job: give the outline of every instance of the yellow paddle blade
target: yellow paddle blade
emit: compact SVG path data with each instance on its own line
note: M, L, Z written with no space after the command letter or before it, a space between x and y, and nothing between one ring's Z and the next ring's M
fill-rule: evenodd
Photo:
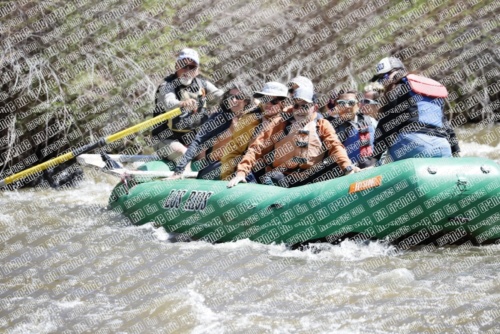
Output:
M133 126L105 138L101 138L96 142L74 150L40 164L27 169L18 173L12 175L0 181L0 187L10 184L16 181L42 171L49 169L74 158L79 155L85 153L98 147L104 146L105 144L113 142L129 135L140 131L177 116L181 114L181 110L178 108L175 109Z
M23 178L45 170L54 167L58 165L74 158L73 152L70 152L54 158L43 163L32 167L18 173L12 175L6 178L0 182L0 187L6 185L10 184L18 180Z

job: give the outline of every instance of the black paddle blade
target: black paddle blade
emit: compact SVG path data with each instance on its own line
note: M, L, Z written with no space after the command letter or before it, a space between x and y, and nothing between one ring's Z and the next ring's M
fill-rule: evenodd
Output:
M104 168L105 170L120 169L124 167L121 164L109 157L109 155L104 152L101 152L101 159L105 162L105 166Z

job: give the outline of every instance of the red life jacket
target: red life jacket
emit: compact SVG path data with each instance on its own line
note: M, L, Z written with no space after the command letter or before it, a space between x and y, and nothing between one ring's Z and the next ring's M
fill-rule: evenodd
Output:
M408 74L406 78L407 78L409 84L412 91L423 96L435 98L448 98L448 92L445 86L438 82L432 79L425 77L413 74Z

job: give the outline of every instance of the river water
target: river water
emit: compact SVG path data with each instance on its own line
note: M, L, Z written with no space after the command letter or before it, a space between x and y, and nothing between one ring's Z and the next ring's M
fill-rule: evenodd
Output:
M0 332L15 333L500 333L500 244L483 247L463 246L442 248L429 247L401 252L383 243L357 244L347 241L335 246L323 245L321 250L292 251L280 245L264 245L246 240L225 244L214 245L202 242L172 243L164 231L148 225L141 227L127 225L122 218L113 216L106 209L108 197L116 181L111 176L88 173L88 177L77 189L0 192ZM464 156L488 157L500 163L500 139L489 139L488 134L496 131L500 138L499 126L480 130L473 126L458 131Z

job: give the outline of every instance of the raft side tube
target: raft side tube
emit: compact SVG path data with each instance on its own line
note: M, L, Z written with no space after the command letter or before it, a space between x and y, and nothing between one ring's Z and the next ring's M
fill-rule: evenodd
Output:
M153 181L131 185L126 194L123 184L117 186L112 195L111 208L122 211L136 225L152 222L186 238L211 242L228 242L246 238L266 244L283 243L292 246L302 245L312 241L324 241L334 243L347 238L362 242L368 240L384 240L403 249L432 243L438 246L468 242L479 245L500 241L500 167L494 162L483 158L409 159L374 168L339 178L289 189L255 184L244 184L228 189L226 181L184 180Z

